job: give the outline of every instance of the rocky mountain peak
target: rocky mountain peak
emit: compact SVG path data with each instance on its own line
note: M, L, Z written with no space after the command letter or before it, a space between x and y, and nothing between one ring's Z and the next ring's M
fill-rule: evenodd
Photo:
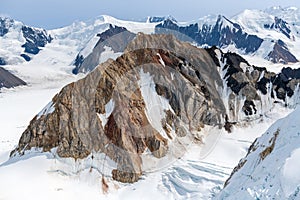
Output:
M61 92L52 99L52 109L42 115L38 115L33 119L21 138L18 146L10 155L22 154L34 147L42 148L43 151L48 151L53 148L57 148L57 154L61 157L72 157L76 159L83 159L93 152L104 153L117 164L117 168L112 170L112 177L116 180L123 182L132 182L137 181L143 172L142 164L145 154L150 154L154 158L162 158L170 156L174 158L180 157L184 151L176 151L188 141L192 141L204 125L221 126L225 110L217 91L215 81L206 82L210 76L217 76L218 73L210 56L205 50L199 49L189 44L175 40L173 36L138 34L135 40L130 43L125 53L114 61L110 60L100 65L83 79L64 87ZM157 46L160 42L164 44L161 49ZM139 45L143 46L147 44L146 48L139 48Z
M200 131L206 126L224 128L230 132L232 124L242 123L261 116L272 107L275 101L287 104L293 96L294 92L298 92L296 86L300 81L297 77L287 77L290 73L287 69L284 73L285 77L269 72L264 68L252 66L238 54L228 52L224 53L216 47L208 49L200 49L186 42L178 41L174 35L156 34L149 35L138 33L125 49L123 54L114 60L110 59L97 67L83 79L65 86L52 100L42 113L35 116L23 134L16 149L12 152L11 156L22 155L33 148L38 148L42 151L49 151L55 149L58 156L66 158L84 159L92 154L104 154L115 163L115 167L111 169L111 175L113 179L123 182L136 182L149 167L143 163L152 163L151 170L161 167L162 163L167 163L182 156L188 144L194 141L201 141L206 133Z
M283 64L294 63L298 62L297 58L292 54L290 52L287 46L282 40L279 40L275 42L273 49L268 55L266 58L272 62L275 63L281 63Z
M239 24L234 22L230 20L224 16L222 15L218 15L217 22L216 20L216 25L219 26L220 31L223 28L227 27L232 28L232 27L238 30L241 30L242 29L240 25Z

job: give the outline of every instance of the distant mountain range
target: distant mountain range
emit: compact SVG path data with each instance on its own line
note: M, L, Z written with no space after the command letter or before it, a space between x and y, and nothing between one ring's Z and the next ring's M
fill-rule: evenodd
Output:
M173 16L161 17L148 17L146 22L135 22L119 20L109 16L100 16L95 19L84 22L76 22L69 26L60 29L52 30L46 30L29 27L13 20L8 18L0 18L0 65L13 64L29 61L53 40L71 40L76 47L78 54L73 63L75 66L74 73L91 71L104 51L104 46L110 47L114 53L122 52L123 47L116 49L116 45L109 44L113 42L112 36L127 30L127 39L122 39L123 46L130 41L137 32L173 34L179 39L189 41L199 46L216 46L226 50L234 51L268 60L274 63L280 63L285 64L298 62L300 55L298 48L300 45L300 26L299 22L300 12L297 8L286 8L274 7L263 11L253 10L247 10L231 18L219 15L207 16L191 22L178 22ZM111 42L107 44L103 43L109 37ZM87 70L86 64L90 64ZM102 44L102 47L95 47Z

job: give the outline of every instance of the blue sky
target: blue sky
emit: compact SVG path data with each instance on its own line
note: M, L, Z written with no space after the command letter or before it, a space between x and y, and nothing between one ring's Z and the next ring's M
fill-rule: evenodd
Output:
M131 20L141 20L149 16L155 16L172 15L179 21L186 21L196 19L208 14L223 14L229 17L234 15L247 8L250 9L264 9L273 6L283 6L281 7L294 6L300 8L300 0L214 0L145 0L147 1L139 0L0 0L0 14L8 16L23 22L28 25L50 29L60 27L71 24L74 20L86 20L104 14L113 16L117 18Z

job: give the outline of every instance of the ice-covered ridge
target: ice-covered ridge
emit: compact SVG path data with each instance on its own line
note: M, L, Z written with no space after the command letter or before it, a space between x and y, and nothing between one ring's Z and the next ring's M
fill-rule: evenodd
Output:
M240 167L237 167L235 172L229 180L227 185L221 193L218 199L230 198L232 199L236 198L251 199L255 198L264 199L296 199L300 197L299 191L300 187L299 183L300 175L294 169L300 164L299 159L299 152L300 148L299 141L299 120L300 110L299 106L296 110L285 118L279 120L274 124L259 138L250 147L248 155L240 161Z

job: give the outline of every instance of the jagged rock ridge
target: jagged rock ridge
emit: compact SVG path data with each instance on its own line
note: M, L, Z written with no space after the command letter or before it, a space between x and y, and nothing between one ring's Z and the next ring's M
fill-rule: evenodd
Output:
M296 102L294 94L299 92L299 86L300 80L298 76L298 70L293 70L289 68L283 68L279 74L267 71L266 68L250 65L247 61L238 54L229 52L224 53L219 49L213 48L206 49L212 57L218 67L219 65L220 75L224 82L225 89L221 93L227 111L228 119L235 123L243 119L262 116L266 111L270 110L274 103L281 103L286 106L294 106ZM244 112L244 116L240 114Z
M171 20L166 20L162 23L156 26L156 33L172 33L173 29L175 36L177 31L178 32L185 35L189 37L200 45L205 45L222 47L227 46L231 44L235 44L238 49L244 49L246 53L255 52L260 46L263 41L264 40L254 35L249 35L243 31L239 24L233 22L223 16L218 16L216 23L213 25L204 24L202 27L198 27L198 23L187 26L179 26ZM178 39L184 39L183 37Z
M267 29L273 29L277 30L277 31L282 33L287 37L290 39L292 39L292 36L290 35L291 31L291 27L289 26L287 22L282 19L275 16L274 21L274 23L270 24L264 24L264 27Z

